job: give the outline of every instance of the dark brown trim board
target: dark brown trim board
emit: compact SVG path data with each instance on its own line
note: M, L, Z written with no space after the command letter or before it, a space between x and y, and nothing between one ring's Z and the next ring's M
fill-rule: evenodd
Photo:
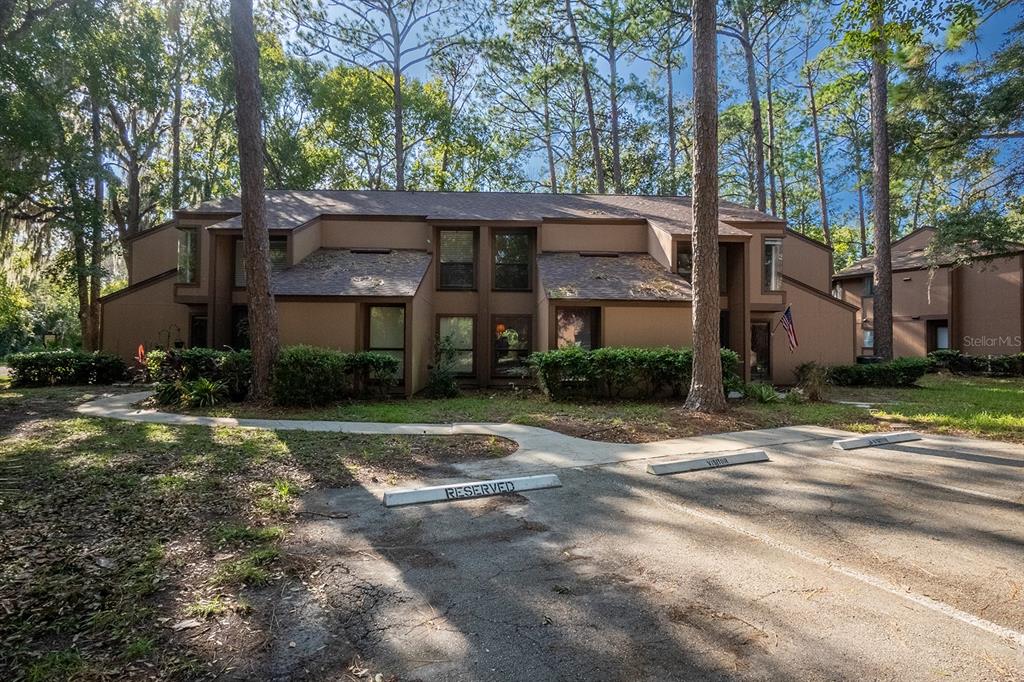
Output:
M176 275L178 269L175 268L150 277L118 290L107 294L99 298L99 302L102 304L129 294Z

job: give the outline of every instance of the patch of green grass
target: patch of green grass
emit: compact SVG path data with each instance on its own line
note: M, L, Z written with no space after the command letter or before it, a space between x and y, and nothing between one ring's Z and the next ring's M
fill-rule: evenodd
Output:
M276 526L262 527L234 524L225 524L217 527L214 532L214 539L220 545L238 545L272 543L284 538L285 530Z
M124 657L130 660L145 658L155 651L155 640L148 637L140 637L129 644L124 650Z
M225 563L219 567L213 578L214 584L225 586L245 585L255 587L263 586L269 583L271 579L271 574L266 568L280 557L280 552L276 548L265 547L254 550L243 558Z
M29 667L27 677L28 682L46 682L72 679L79 675L83 675L87 669L86 661L76 649L68 649L62 651L52 652L43 656Z

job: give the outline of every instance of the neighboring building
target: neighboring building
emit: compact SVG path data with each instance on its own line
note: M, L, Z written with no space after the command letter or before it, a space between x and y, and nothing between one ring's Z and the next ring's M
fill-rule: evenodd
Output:
M275 294L282 344L307 343L349 351L372 349L394 354L402 361L402 390L411 394L424 386L437 335L452 336L463 378L478 385L508 384L526 375L528 353L564 346L686 346L692 344L690 271L691 212L688 198L609 195L338 191L272 191L266 195ZM721 343L740 352L746 376L791 384L795 365L810 360L831 364L853 362L856 308L830 297L831 252L822 245L787 230L781 219L724 202L720 209ZM139 346L246 346L246 307L238 198L231 198L176 212L174 220L128 241L129 287L103 298L103 348L129 358ZM785 306L791 303L801 344L796 354L789 351L784 332L772 333Z
M923 227L892 243L893 283L893 317L894 357L923 356L933 350L951 348L972 355L1001 355L1020 353L1024 331L1024 247L1011 252L978 256L970 266L957 266L949 259L930 264L926 250L935 233L934 228ZM861 309L858 331L858 353L871 355L874 345L873 306L873 260L866 257L834 276L837 296Z

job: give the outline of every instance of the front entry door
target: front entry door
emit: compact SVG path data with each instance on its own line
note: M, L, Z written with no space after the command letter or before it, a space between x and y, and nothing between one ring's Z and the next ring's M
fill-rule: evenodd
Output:
M752 322L751 327L751 353L754 363L751 369L751 381L769 381L771 376L771 339L770 322Z

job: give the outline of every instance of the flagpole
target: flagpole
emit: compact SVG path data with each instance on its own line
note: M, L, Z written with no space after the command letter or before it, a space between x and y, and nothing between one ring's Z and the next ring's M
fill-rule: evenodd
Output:
M773 328L770 335L774 335L775 332L780 325L785 315L786 311L790 310L791 305L787 305L787 307L780 316L779 320Z

